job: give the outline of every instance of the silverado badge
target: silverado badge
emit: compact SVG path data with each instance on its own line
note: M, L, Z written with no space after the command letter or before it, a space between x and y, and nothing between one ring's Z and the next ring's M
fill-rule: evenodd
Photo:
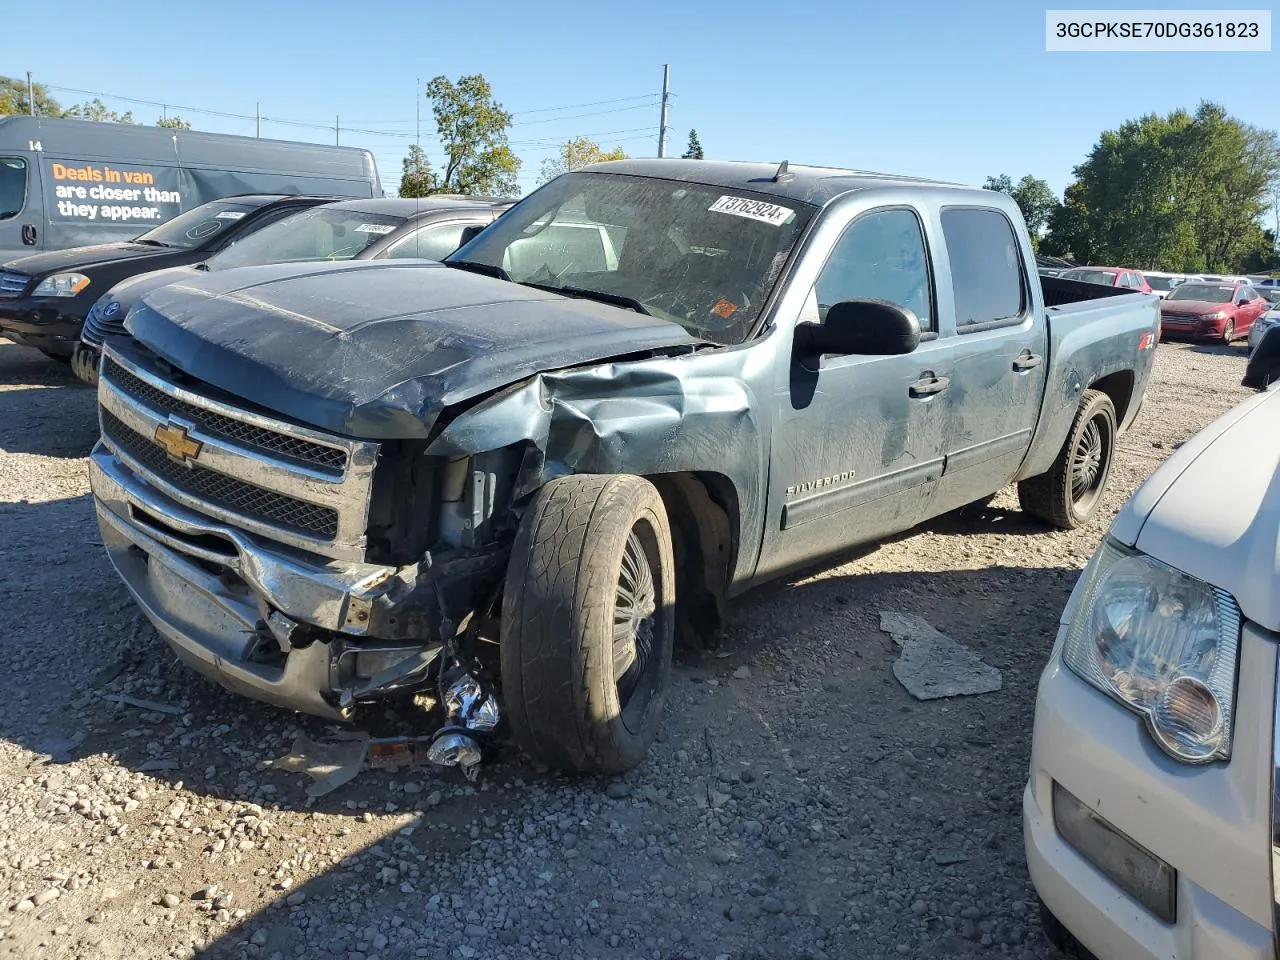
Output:
M190 439L186 428L172 424L160 424L154 432L154 439L166 452L169 456L184 463L197 458L202 448L202 442Z
M785 496L790 497L841 483L854 477L856 471L848 470L836 474L788 486L785 491Z

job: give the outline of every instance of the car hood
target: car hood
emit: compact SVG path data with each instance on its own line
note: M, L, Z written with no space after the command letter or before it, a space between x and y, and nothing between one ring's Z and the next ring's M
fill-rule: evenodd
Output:
M181 370L241 398L319 428L370 439L427 437L441 410L539 373L648 351L687 348L702 343L677 324L598 302L570 298L428 262L348 261L344 263L289 264L235 268L172 283L146 294L129 315L127 326L136 339Z
M71 248L31 255L8 261L3 265L4 269L20 272L32 276L44 276L54 273L86 268L104 264L166 256L179 252L172 248L157 247L129 242L119 242Z
M1164 299L1160 306L1162 312L1186 314L1206 314L1231 309L1233 305L1229 303L1217 303L1209 301L1183 300L1171 300Z
M1280 482L1280 389L1272 389L1242 403L1195 436L1174 454L1140 487L1118 516L1111 534L1117 539L1232 594L1246 617L1269 630L1280 631Z
M106 296L111 300L119 303L122 311L126 312L145 294L160 287L180 280L193 279L203 276L206 272L194 266L178 266L145 272L125 279L111 287Z

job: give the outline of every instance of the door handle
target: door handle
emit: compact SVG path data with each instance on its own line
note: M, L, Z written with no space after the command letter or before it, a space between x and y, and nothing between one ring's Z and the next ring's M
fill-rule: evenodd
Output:
M37 241L37 233L34 224L23 224L21 233L22 241L25 245L35 245Z
M1015 372L1024 372L1039 366L1042 361L1042 356L1028 353L1017 357L1013 362L1012 367Z
M925 377L911 384L909 388L910 397L919 398L931 396L942 392L949 387L949 378L943 377Z

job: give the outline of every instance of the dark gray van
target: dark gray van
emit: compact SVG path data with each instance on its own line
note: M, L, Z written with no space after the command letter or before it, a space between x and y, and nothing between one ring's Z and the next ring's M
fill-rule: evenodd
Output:
M181 213L214 199L249 193L302 194L347 197L381 197L383 193L373 156L364 149L122 124L26 116L0 117L0 264L15 257L90 244L129 240Z

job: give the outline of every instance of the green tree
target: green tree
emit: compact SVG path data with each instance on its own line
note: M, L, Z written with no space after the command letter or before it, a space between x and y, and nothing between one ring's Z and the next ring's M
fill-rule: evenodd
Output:
M704 159L704 151L695 129L690 129L688 142L686 150L682 156L683 159L693 159L700 160Z
M111 122L133 124L132 112L118 113L107 108L101 99L95 98L91 101L74 105L61 114L65 117L102 122Z
M403 162L402 176L399 189L399 197L425 197L435 191L435 177L426 154L418 144L412 144Z
M490 84L481 74L460 77L456 84L443 76L437 76L428 84L426 95L431 103L446 161L444 171L435 182L433 192L513 196L519 193L516 177L521 162L510 149L507 133L513 118L493 98Z
M25 79L0 76L0 115L25 115L31 113L28 101L28 86ZM39 116L60 117L64 112L62 107L43 84L32 83L32 98L35 103L34 113Z
M988 176L983 186L984 189L1007 194L1011 196L1014 188L1013 182L1010 176L1006 174L1002 174L994 177Z
M605 151L595 142L585 137L577 137L562 143L556 156L545 159L540 168L539 183L544 183L563 173L596 163L627 159L627 155L621 147L616 147L610 151Z
M1016 185L1006 173L995 177L988 177L984 185L985 189L1001 192L1011 196L1019 207L1031 237L1033 248L1039 250L1041 235L1055 209L1059 206L1057 199L1047 182L1029 174L1022 177Z
M1084 162L1074 169L1075 183L1066 191L1067 209L1050 220L1050 247L1068 250L1084 261L1193 272L1234 272L1242 269L1265 241L1260 222L1280 173L1280 149L1275 132L1256 129L1230 116L1217 104L1202 103L1193 114L1179 109L1165 116L1147 115L1103 133Z
M157 120L156 126L164 128L179 130L190 130L192 126L190 122L176 115L174 116L166 116Z

